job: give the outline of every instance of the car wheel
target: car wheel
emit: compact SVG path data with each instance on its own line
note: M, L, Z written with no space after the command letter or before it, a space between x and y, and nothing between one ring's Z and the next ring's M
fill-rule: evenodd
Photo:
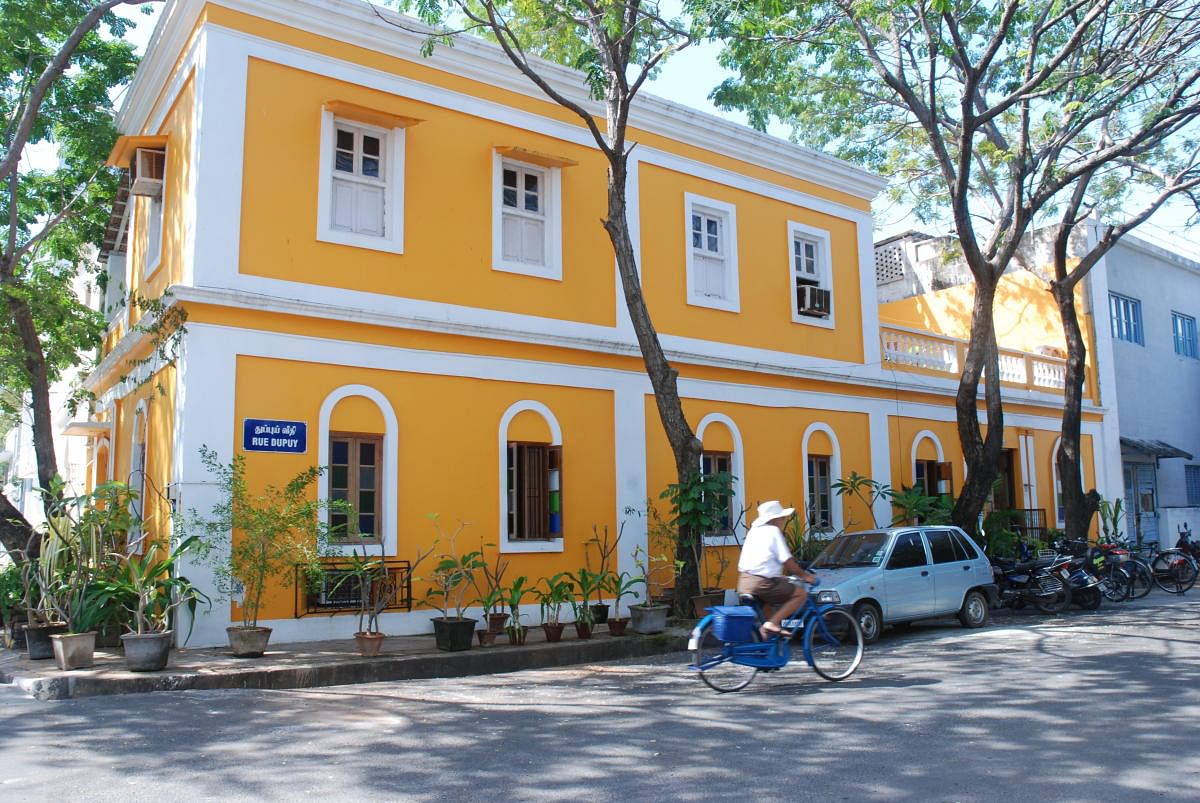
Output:
M880 609L872 603L866 602L859 602L853 609L855 619L858 621L863 637L864 642L868 644L876 642L881 637L883 623Z
M987 622L989 610L987 599L982 592L976 590L968 592L957 616L963 627L971 629L982 627Z

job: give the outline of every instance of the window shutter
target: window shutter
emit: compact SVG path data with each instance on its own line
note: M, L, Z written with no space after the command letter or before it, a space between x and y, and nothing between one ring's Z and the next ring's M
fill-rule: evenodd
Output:
M940 495L953 495L953 464L950 462L937 463L937 493Z
M523 219L522 234L521 257L524 262L541 265L545 263L545 224L543 220Z
M694 269L697 293L704 296L724 298L725 294L725 265L723 259L695 254L694 259Z
M359 185L356 192L355 213L355 231L359 233L382 236L384 232L383 218L384 212L384 199L383 188L375 186Z
M562 458L561 447L549 447L548 452L547 472L548 526L548 536L552 538L561 538L563 530L562 523Z
M352 183L335 179L333 183L333 205L332 228L340 230L353 231L355 223L354 206L354 187Z

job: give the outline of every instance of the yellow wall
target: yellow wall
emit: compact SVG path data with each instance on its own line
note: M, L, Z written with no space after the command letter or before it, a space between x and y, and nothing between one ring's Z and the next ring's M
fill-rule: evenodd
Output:
M253 483L282 483L316 462L318 412L325 397L345 384L366 384L387 396L399 420L398 476L385 481L398 500L398 558L411 560L419 549L427 549L438 536L428 515L436 514L447 535L462 521L469 523L457 541L460 552L483 544L489 559L495 556L499 530L499 422L507 407L524 399L542 401L556 416L563 435L563 471L564 553L507 555L509 581L526 574L531 580L584 565L584 545L594 524L616 530L613 410L610 392L346 368L241 356L237 365L236 422L248 417L309 421L309 450L307 454L246 453L247 474ZM382 434L382 418L374 404L360 397L340 401L333 413L331 428ZM265 619L293 617L295 591L276 589L270 593L260 616ZM521 436L549 434L521 415L516 425ZM426 584L415 583L414 594L420 599ZM432 560L416 573L428 577ZM240 436L233 445L240 450Z
M645 163L640 167L643 285L657 329L665 333L854 362L862 360L862 324L857 231L853 222ZM689 241L685 236L685 193L689 192L736 206L740 313L689 305L685 261ZM791 243L787 225L791 220L831 232L835 330L792 322Z
M177 372L173 366L168 366L130 394L116 402L112 442L113 456L113 481L137 486L137 480L131 478L131 447L136 410L139 403L145 402L147 419L146 480L142 508L144 522L143 530L153 540L165 540L171 536L171 512L166 490L172 481L172 466L174 450L174 428Z

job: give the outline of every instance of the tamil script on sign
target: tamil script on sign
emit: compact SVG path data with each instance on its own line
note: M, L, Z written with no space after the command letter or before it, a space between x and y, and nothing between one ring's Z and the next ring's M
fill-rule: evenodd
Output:
M257 419L244 419L243 450L250 451L282 452L289 453L304 453L307 448L307 424L303 422Z

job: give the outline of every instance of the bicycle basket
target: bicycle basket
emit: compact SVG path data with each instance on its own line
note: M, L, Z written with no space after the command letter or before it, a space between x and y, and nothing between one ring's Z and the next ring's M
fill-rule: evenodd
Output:
M752 641L756 617L754 608L747 606L714 606L709 609L713 617L713 632L715 637L725 642L747 642Z

